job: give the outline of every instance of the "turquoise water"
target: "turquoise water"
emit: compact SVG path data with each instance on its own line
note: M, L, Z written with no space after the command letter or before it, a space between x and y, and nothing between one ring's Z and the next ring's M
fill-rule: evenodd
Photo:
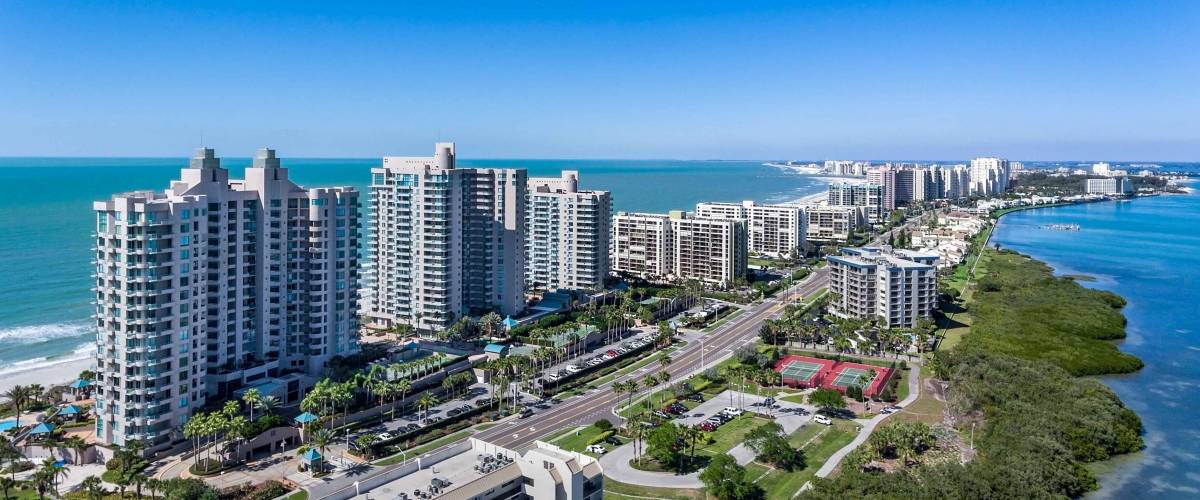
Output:
M92 201L106 198L114 193L138 189L163 190L187 161L182 158L137 159L85 158L0 158L0 373L26 369L66 357L87 357L94 330L90 325L90 234L93 229ZM460 160L460 166L499 166L526 167L533 176L557 176L562 169L579 170L584 188L612 190L615 210L662 211L675 208L691 209L697 201L733 201L748 199L764 202L790 201L823 189L826 181L754 162L551 160ZM378 159L283 159L293 180L306 186L351 185L366 191L370 167L380 164ZM224 163L237 178L250 160L246 158L225 158Z
M1127 300L1128 337L1119 348L1143 359L1147 366L1135 375L1102 378L1144 420L1147 446L1144 452L1103 465L1102 488L1095 496L1105 498L1200 498L1200 326L1197 321L1200 301L1200 196L1194 194L1156 197L1124 202L1109 202L1022 211L1004 217L993 238L993 242L1049 263L1059 274L1084 274L1096 277L1097 281L1080 283L1120 294ZM1057 223L1080 225L1079 232L1045 230L1038 226Z

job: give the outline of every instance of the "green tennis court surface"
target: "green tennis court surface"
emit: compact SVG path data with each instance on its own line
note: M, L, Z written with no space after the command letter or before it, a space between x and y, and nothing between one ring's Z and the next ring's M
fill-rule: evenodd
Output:
M781 372L783 376L791 379L808 381L823 367L820 364L801 361L793 361L785 366Z
M838 375L833 384L834 386L843 387L855 386L860 385L859 379L863 375L870 375L867 370L856 368L844 368ZM869 386L870 381L866 382Z

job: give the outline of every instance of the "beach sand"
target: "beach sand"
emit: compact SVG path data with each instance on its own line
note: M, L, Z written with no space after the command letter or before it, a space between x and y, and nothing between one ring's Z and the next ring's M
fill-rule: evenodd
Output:
M92 357L83 359L68 359L61 362L14 373L6 373L0 376L0 394L17 385L27 385L36 383L48 388L54 385L65 385L77 379L80 372L94 368L96 362Z

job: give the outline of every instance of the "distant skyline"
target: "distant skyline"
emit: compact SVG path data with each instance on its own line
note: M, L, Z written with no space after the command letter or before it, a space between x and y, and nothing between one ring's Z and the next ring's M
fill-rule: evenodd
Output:
M1200 2L1069 1L919 2L858 1L685 3L610 2L581 4L422 3L413 5L174 2L168 5L18 2L0 2L0 156L183 156L203 143L227 157L245 157L261 146L274 147L282 157L369 157L430 154L435 140L455 141L463 158L877 159L994 156L1043 161L1200 161L1200 56L1194 28L1200 24Z

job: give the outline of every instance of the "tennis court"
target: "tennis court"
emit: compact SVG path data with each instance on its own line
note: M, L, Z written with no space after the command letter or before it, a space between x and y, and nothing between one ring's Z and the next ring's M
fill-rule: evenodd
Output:
M803 361L795 360L787 364L781 371L782 376L794 380L808 382L823 368L822 364Z
M832 385L840 387L861 386L860 377L864 375L869 375L869 371L864 369L848 367L844 367L837 376ZM867 381L868 386L874 380Z

